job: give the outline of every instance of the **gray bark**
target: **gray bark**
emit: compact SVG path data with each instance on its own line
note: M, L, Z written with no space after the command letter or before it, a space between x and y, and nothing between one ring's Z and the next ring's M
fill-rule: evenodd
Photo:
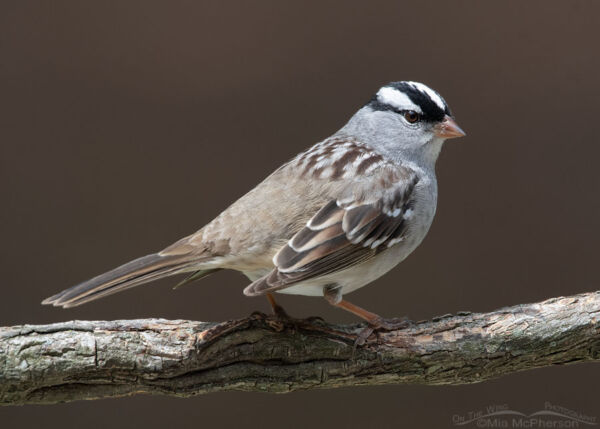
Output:
M140 393L188 396L211 392L232 390L274 392L280 393L303 389L366 385L411 383L428 384L458 384L479 382L513 372L552 365L599 360L600 352L600 291L501 309L487 314L459 313L417 323L405 329L374 333L363 345L355 346L356 335L365 325L339 326L318 320L284 321L271 316L256 314L244 319L217 323L154 319L111 321L75 321L46 325L28 325L0 328L0 404L50 403L131 395Z

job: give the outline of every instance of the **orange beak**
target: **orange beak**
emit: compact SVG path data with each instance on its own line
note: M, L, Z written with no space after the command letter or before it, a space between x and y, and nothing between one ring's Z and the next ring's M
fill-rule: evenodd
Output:
M442 122L434 126L436 136L446 139L461 137L465 136L466 134L450 116L446 115Z

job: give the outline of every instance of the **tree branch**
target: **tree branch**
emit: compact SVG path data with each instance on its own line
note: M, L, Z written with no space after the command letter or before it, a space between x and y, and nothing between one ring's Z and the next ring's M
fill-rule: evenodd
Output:
M141 393L187 396L210 392L231 390L277 392L346 386L408 383L431 384L459 384L479 382L518 371L551 365L600 360L600 291L567 297L554 298L540 303L509 307L485 314L460 313L418 323L406 329L372 334L364 345L354 346L356 335L365 325L339 326L317 320L290 322L258 314L239 320L216 323L156 319L112 321L76 321L46 325L28 325L0 328L0 404L50 403L131 395Z

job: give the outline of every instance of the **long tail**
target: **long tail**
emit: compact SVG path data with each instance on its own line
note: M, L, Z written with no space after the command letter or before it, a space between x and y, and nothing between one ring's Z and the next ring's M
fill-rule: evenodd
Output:
M155 280L186 271L192 271L194 266L198 264L198 258L192 258L188 255L171 255L163 256L157 253L139 258L121 266L61 292L42 301L43 305L52 305L67 308L76 306Z

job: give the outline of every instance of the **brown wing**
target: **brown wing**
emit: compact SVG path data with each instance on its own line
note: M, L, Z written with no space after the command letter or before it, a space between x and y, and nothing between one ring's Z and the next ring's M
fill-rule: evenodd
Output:
M252 296L259 295L288 287L299 282L337 272L362 262L402 240L406 230L406 213L413 208L414 200L413 191L418 181L418 176L411 170L404 170L398 180L387 184L385 180L377 181L379 192L372 192L368 189L363 189L348 198L331 201L319 210L310 220L274 257L275 270L248 286L243 292L247 295Z

